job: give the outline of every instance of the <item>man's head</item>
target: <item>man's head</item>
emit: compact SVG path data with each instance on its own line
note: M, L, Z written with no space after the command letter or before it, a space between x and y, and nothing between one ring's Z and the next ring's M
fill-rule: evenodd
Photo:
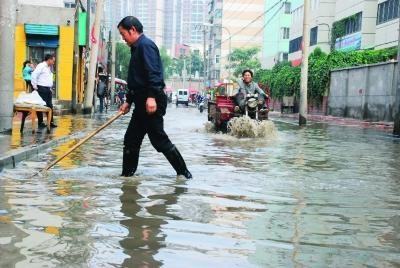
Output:
M47 65L50 66L54 65L55 61L55 56L51 54L46 54L44 60L45 62L46 60Z
M242 73L243 81L246 83L250 83L252 80L253 76L253 72L250 70L244 70Z
M125 42L130 46L131 46L138 40L140 36L143 32L143 26L142 24L136 17L132 16L128 16L124 18L119 22L118 27L120 33Z

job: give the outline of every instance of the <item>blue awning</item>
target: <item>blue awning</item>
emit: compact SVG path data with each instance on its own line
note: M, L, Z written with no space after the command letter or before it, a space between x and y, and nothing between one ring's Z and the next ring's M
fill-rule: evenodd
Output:
M38 35L27 35L27 46L32 47L42 47L57 48L59 45L59 40L58 36L54 36Z
M54 25L36 24L25 24L24 26L26 35L27 34L44 35L58 36L59 34L59 27L58 25Z

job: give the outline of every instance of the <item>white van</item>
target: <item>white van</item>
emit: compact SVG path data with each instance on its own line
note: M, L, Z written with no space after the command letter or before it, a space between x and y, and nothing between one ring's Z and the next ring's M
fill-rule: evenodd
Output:
M178 89L177 92L177 98L176 105L180 104L181 103L186 105L187 106L188 106L189 100L189 90L187 89Z

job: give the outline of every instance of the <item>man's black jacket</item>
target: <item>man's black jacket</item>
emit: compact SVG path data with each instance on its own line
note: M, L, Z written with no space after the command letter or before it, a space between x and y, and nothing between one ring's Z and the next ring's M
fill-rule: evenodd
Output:
M127 102L131 104L133 101L133 96L136 95L143 97L156 97L163 93L165 85L163 77L163 69L161 59L158 48L154 42L142 34L131 48L131 56L128 73L128 85L129 91L127 94Z

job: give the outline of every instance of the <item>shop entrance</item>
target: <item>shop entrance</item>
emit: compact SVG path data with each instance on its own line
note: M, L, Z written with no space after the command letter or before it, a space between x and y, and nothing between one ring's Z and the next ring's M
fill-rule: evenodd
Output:
M56 63L52 66L53 78L53 93L54 91L53 97L58 97L57 86L57 63L56 48L33 46L29 46L28 49L28 58L33 62L35 66L40 63L44 60L45 55L50 54L55 55L56 57Z

